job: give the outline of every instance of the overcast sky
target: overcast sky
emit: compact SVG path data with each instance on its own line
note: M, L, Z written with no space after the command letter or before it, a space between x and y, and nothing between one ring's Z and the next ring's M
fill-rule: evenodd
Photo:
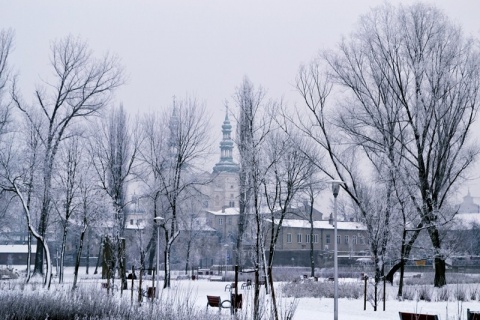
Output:
M98 55L110 51L120 57L128 75L127 84L117 91L116 103L123 102L125 108L132 112L151 111L171 105L173 95L183 98L186 94L194 95L206 104L213 115L211 126L220 128L226 99L233 105L232 95L246 74L255 85L264 86L271 98L284 98L287 103L294 104L296 97L293 85L299 65L312 59L319 50L333 48L341 39L342 35L348 35L353 29L360 15L367 13L369 9L384 3L380 0L244 1L217 0L165 1L59 1L14 1L0 0L0 28L12 28L15 32L15 48L11 62L19 74L21 87L25 98L31 99L34 86L40 78L48 78L49 48L52 41L70 34L83 38ZM455 22L461 25L467 34L480 38L480 0L438 0L425 2L433 3L442 10ZM411 3L414 1L394 0L389 3ZM480 196L479 190L471 190L472 194Z

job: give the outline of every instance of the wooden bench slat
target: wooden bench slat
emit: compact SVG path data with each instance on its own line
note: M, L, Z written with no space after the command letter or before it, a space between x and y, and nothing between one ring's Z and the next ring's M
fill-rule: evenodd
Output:
M413 313L403 312L399 312L400 320L439 320L437 315L423 314Z
M469 307L467 310L467 320L480 320L480 311L470 311Z

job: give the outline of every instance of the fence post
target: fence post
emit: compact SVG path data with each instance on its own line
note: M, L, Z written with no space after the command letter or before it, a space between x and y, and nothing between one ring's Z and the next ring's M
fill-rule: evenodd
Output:
M386 309L386 286L385 275L383 278L383 311L387 310Z
M143 266L141 266L140 269L139 275L138 296L138 301L140 305L142 301L142 280L143 270Z
M364 275L364 312L366 309L367 293L367 288L368 276L366 275Z

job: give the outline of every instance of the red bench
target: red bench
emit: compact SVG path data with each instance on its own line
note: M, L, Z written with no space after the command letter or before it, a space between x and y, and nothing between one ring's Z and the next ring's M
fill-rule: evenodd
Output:
M220 296L213 296L207 295L207 311L209 306L212 307L218 307L220 312L221 308L230 309L231 307L231 302L228 300L221 301Z
M439 320L438 316L436 315L425 314L411 313L403 312L399 312L400 320Z
M467 320L480 320L480 311L470 311L470 309L467 309Z

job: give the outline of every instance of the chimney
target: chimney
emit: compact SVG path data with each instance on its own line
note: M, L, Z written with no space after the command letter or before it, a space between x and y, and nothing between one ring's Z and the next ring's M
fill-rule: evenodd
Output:
M225 213L226 206L223 206L222 209L222 213Z
M329 217L328 223L331 225L333 225L333 217L332 212Z

